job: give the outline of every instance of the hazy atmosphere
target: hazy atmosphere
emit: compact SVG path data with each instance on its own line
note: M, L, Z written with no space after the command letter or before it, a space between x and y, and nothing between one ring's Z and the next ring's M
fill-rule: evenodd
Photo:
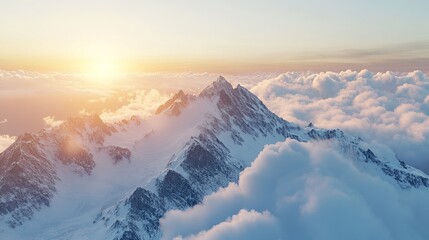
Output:
M2 30L0 44L0 67L11 70L20 69L43 71L65 71L69 72L92 71L102 64L110 65L112 71L161 71L176 72L187 71L216 73L266 71L294 71L359 70L364 68L374 71L396 71L429 70L429 32L427 28L429 3L424 0L405 1L401 0L357 1L342 1L338 0L282 1L275 0L263 1L203 1L191 0L183 2L165 1L135 1L99 0L89 1L17 0L1 2L0 8L0 26Z

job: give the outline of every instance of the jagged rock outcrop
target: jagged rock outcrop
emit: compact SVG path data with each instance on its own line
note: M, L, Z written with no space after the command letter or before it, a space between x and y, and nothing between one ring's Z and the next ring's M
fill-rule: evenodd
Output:
M25 221L30 220L35 212L39 210L43 207L48 207L56 189L55 184L57 178L55 169L53 165L42 150L43 146L36 135L26 133L18 138L10 147L0 154L0 219L11 227L15 227L20 225Z

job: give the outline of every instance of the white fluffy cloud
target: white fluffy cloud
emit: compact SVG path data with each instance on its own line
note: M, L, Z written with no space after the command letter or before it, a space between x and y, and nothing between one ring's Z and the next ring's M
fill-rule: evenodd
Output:
M203 203L185 211L169 211L161 221L164 239L316 239L429 239L429 231L427 227L429 207L429 192L425 189L414 189L404 190L388 177L373 175L368 171L361 170L354 164L359 164L342 155L334 149L320 143L300 143L294 140L287 141L266 147L249 168L245 169L242 173L238 184L233 184L205 198Z
M358 72L348 70L340 73L328 72L316 74L312 73L286 73L274 78L268 79L256 84L251 90L266 103L269 108L282 117L290 121L305 125L311 122L320 128L340 128L369 141L374 140L386 144L394 150L398 157L410 164L429 172L429 77L419 71L404 74L389 72L375 74L366 70Z
M0 135L0 153L8 147L15 141L16 137L7 135Z
M187 239L203 239L207 240L228 239L278 239L279 236L276 222L274 217L267 211L260 213L253 210L250 211L242 209L237 214L214 226L207 231L202 231L196 235L192 235L185 238L181 236L173 238L178 240Z
M209 84L217 78L219 74L186 72L182 73L145 73L119 74L105 82L92 80L90 74L42 73L27 71L8 71L0 69L0 124L6 117L9 121L6 125L1 124L0 134L19 135L25 132L35 132L46 126L46 122L40 120L47 116L52 116L64 120L71 116L76 115L83 109L82 113L99 114L103 112L104 119L111 121L121 120L122 115L126 117L132 114L145 116L159 106L147 105L151 102L155 105L161 103L161 98L182 90L188 93L198 93ZM225 75L226 78L234 84L240 83L244 86L250 86L259 81L276 76L272 74L248 74L244 75ZM157 92L161 95L160 101L151 100L142 95L149 95L156 98ZM125 103L130 105L120 109ZM113 112L118 114L118 117L112 116ZM139 99L145 103L138 103ZM136 111L141 110L141 115Z
M153 89L148 91L143 90L135 91L129 95L128 104L124 105L116 111L107 111L103 112L100 116L104 121L109 122L115 122L120 121L124 119L129 119L131 116L136 115L145 118L153 114L159 106L169 99L170 96L168 94L164 94L156 90Z
M43 120L46 126L50 127L54 127L60 125L63 121L60 120L56 120L54 116L47 116L43 118Z

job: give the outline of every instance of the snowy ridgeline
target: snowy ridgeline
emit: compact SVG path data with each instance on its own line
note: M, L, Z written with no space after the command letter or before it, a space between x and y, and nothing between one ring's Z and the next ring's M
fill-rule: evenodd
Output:
M194 238L219 239L223 236L233 238L234 226L244 229L258 229L259 219L273 230L269 238L301 237L310 239L316 236L294 234L291 227L310 228L318 220L326 223L325 231L332 231L329 219L333 217L317 204L333 203L322 199L338 199L344 208L353 207L354 201L370 202L356 206L366 207L369 214L383 223L385 215L373 209L390 212L392 204L378 205L372 202L378 191L388 191L389 197L405 196L403 201L395 200L411 209L404 221L426 220L413 209L420 204L412 205L411 196L422 195L422 199L428 199L428 177L420 171L404 163L389 149L381 145L371 145L339 130L324 130L313 126L303 127L287 122L269 111L259 99L240 85L235 88L222 77L195 96L188 95L181 91L157 109L157 114L144 120L136 117L113 124L106 124L97 116L73 118L57 127L22 136L0 155L0 237L10 239L145 239L172 238L179 235ZM284 214L299 211L311 211L318 213L312 221L295 221ZM408 231L424 238L429 236L423 229L409 227ZM338 221L346 221L355 213L345 212L339 215ZM364 191L373 180L380 185L380 189ZM181 226L194 219L202 219L195 227ZM391 224L383 226L387 236L396 226ZM279 230L283 222L290 224L291 229ZM224 211L215 212L203 209L216 209L223 205ZM363 227L353 220L354 227L350 231ZM242 202L232 199L231 196L239 196ZM322 189L327 189L322 195L318 195ZM216 192L221 186L227 189ZM236 235L243 238L247 235ZM375 235L359 235L370 237Z

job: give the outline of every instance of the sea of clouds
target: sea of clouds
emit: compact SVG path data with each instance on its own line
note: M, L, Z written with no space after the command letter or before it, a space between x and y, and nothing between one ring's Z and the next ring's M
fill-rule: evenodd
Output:
M311 122L319 128L338 128L360 137L369 142L373 141L387 145L395 152L400 159L424 171L429 172L429 83L429 77L422 72L399 73L389 72L374 73L367 70L357 71L348 70L339 73L333 72L310 73L292 72L277 74L270 73L262 74L225 75L226 79L234 85L240 84L248 88L260 98L273 112L287 120L304 126ZM57 73L41 73L26 71L0 71L0 120L0 135L4 135L0 150L4 149L13 137L26 132L34 132L42 127L56 125L69 116L98 112L104 121L113 122L136 115L147 117L154 113L157 107L179 90L196 94L217 78L218 74L200 73L172 73L128 74L107 84L95 84L86 75ZM70 99L74 99L74 104L70 104Z
M164 239L193 239L429 239L428 216L429 189L402 189L393 181L364 171L356 166L357 163L343 155L335 149L319 143L299 143L292 139L266 147L250 167L244 170L237 184L232 184L205 198L203 203L185 211L169 211L161 222ZM375 146L386 145L402 160L428 173L429 168L429 76L423 72L397 73L392 72L374 73L366 70L358 71L348 71L341 72L265 74L251 75L224 75L233 85L240 84L248 88L256 95L275 113L287 120L305 126L311 122L319 128L338 128L357 136ZM19 104L17 96L34 95L34 100L40 96L57 92L63 93L72 91L80 96L85 93L85 105L98 103L102 106L112 98L116 99L117 107L113 109L101 109L101 117L108 122L115 122L133 115L150 116L159 105L180 89L196 94L217 78L217 75L204 73L162 74L146 74L129 76L121 81L125 95L115 93L118 89L85 87L85 79L78 75L42 74L27 72L0 72L0 98L4 106L19 110L28 102ZM64 108L59 108L59 113L53 112L27 115L38 117L42 126L55 126L65 119L57 117ZM0 130L8 129L19 118L11 119L3 107L0 113ZM0 135L0 151L13 142L15 137L3 131ZM54 106L64 104L67 99L59 103L49 99L41 103L43 108L32 107L35 111L50 109L55 110ZM77 103L76 113L88 114L87 110ZM28 122L17 122L16 128L27 125L35 120L27 117Z
M427 227L429 207L429 192L427 188L405 190L386 176L374 175L359 168L354 164L359 164L331 147L321 143L300 143L293 139L265 147L250 167L243 171L237 184L232 183L227 187L205 198L202 204L184 211L174 210L167 213L161 221L161 228L163 232L163 239L333 239L411 239L429 239L429 231Z
M373 73L367 70L357 71L342 71L344 72L300 73L290 72L278 75L268 74L228 75L224 76L234 85L240 84L248 88L264 102L273 112L287 120L305 126L311 122L319 128L338 128L364 139L364 141L384 144L390 147L400 159L424 171L429 172L429 130L429 77L422 72L398 73L391 72ZM127 104L115 111L106 111L101 114L102 118L108 121L119 120L139 113L145 117L150 116L156 109L158 105L166 100L172 93L181 89L196 94L218 77L214 74L202 73L183 73L181 74L145 74L127 82L131 86L139 86L140 82L155 84L149 80L161 83L159 87L137 92L129 99Z
M351 70L337 73L332 72L312 73L285 73L273 78L256 83L251 89L272 111L285 119L302 125L306 125L311 122L316 126L322 128L338 128L362 138L367 142L376 141L390 147L400 159L429 173L429 77L420 71L416 71L408 73L395 73L391 72L375 73L365 70L358 72Z
M164 239L388 239L429 239L429 231L427 227L429 192L426 188L404 190L391 179L364 171L356 166L356 162L331 147L318 143L300 143L292 140L265 147L251 166L242 173L238 184L232 184L205 198L203 203L185 211L169 211L160 222ZM407 73L375 73L363 70L358 72L354 71L311 73L287 73L247 85L272 111L289 121L305 126L311 122L320 128L339 128L361 138L377 147L386 145L401 159L429 173L429 80L428 76L419 71Z
M357 71L348 70L339 73L333 72L310 73L292 72L281 74L269 74L224 75L234 85L240 84L248 88L260 98L273 112L287 120L304 126L311 122L319 128L338 128L360 137L369 142L374 141L387 145L395 152L400 159L424 171L429 172L429 92L429 77L420 71L405 73L384 72L374 73L367 70ZM181 89L196 94L217 78L217 74L201 73L172 73L128 74L106 84L96 84L85 75L57 73L41 73L26 71L0 71L0 120L0 135L9 135L0 147L0 151L14 136L27 132L34 132L44 126L51 126L65 120L68 116L98 112L105 121L112 122L136 115L149 116L167 99L175 92ZM72 98L74 103L70 104Z
M102 119L108 122L113 122L128 118L134 115L139 115L144 118L153 114L157 108L175 93L180 90L193 94L197 94L219 76L218 74L202 73L144 73L122 74L109 79L92 79L91 75L67 73L44 73L20 70L14 71L0 70L0 135L18 136L26 132L36 132L42 128L54 126L70 117L77 116L81 114L99 114ZM234 85L239 83L250 86L259 81L277 76L278 74L267 73L266 74L225 75ZM0 152L4 149L0 144Z

